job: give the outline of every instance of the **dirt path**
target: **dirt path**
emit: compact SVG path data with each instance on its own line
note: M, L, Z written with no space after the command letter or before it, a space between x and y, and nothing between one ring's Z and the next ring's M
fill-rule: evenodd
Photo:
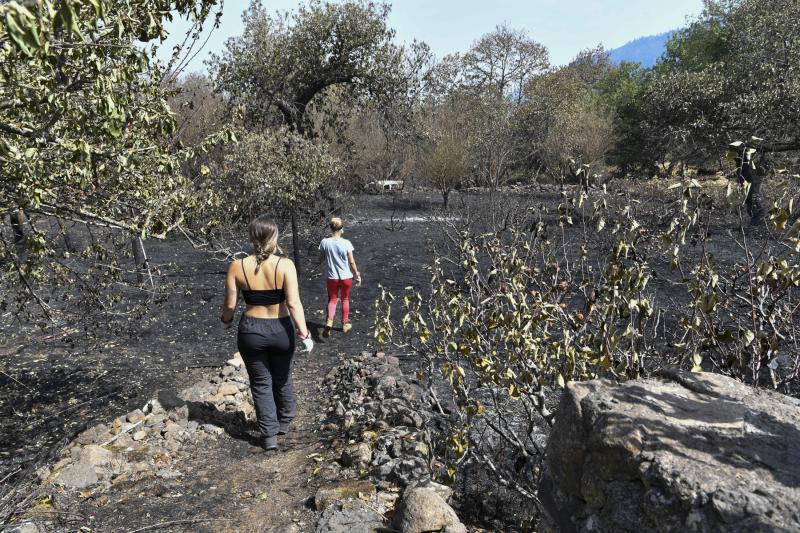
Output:
M338 360L337 351L355 344L362 344L367 333L360 331L351 336L335 335L310 356L301 355L296 359L295 376L299 403L298 416L289 434L281 439L279 452L265 452L256 446L255 431L223 433L217 439L192 441L185 443L168 467L170 471L181 473L180 477L172 479L150 475L136 481L116 483L107 491L85 497L67 492L57 508L81 516L72 520L66 517L64 526L73 526L82 521L94 531L129 531L141 527L164 524L158 531L263 531L271 527L293 525L300 531L312 531L316 514L308 502L325 478L317 473L315 457L324 457L328 447L328 437L320 431L325 403L319 392L320 377Z

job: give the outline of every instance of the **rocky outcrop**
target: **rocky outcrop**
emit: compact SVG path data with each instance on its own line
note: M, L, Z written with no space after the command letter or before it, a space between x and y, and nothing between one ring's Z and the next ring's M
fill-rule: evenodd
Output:
M548 447L539 495L548 514L544 530L613 532L630 531L799 531L800 523L800 400L753 388L718 374L668 371L656 379L635 381L615 386L605 380L570 384L563 396Z
M109 424L99 424L84 431L65 449L63 457L49 470L42 473L41 477L67 489L102 491L119 482L150 476L167 479L179 477L183 474L174 468L174 460L185 443L219 437L227 428L240 432L254 415L247 376L240 358L234 357L220 370L178 393L166 390L158 392L146 405L117 418Z

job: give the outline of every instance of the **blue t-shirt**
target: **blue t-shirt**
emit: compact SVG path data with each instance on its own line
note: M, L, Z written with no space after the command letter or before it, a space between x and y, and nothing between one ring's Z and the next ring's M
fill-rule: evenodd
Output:
M348 256L348 252L352 252L355 249L350 241L341 237L337 238L328 237L322 240L319 246L319 250L325 254L326 260L326 279L352 279L353 275L349 265Z

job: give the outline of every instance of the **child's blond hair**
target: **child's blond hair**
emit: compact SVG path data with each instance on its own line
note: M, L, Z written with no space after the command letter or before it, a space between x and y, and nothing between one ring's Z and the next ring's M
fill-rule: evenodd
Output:
M341 218L337 217L332 217L329 222L329 226L332 231L338 231L342 229L343 227L343 223Z

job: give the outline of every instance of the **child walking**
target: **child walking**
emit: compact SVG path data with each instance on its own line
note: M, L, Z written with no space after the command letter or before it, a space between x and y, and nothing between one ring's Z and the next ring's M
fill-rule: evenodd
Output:
M342 237L343 231L343 224L341 218L335 217L328 222L331 232L330 237L324 238L319 245L320 255L320 263L325 262L326 283L328 296L327 319L323 333L323 337L328 337L332 328L338 302L341 297L342 303L342 331L347 334L352 328L349 318L350 304L350 292L354 277L357 285L362 281L353 255L354 247L350 241Z

